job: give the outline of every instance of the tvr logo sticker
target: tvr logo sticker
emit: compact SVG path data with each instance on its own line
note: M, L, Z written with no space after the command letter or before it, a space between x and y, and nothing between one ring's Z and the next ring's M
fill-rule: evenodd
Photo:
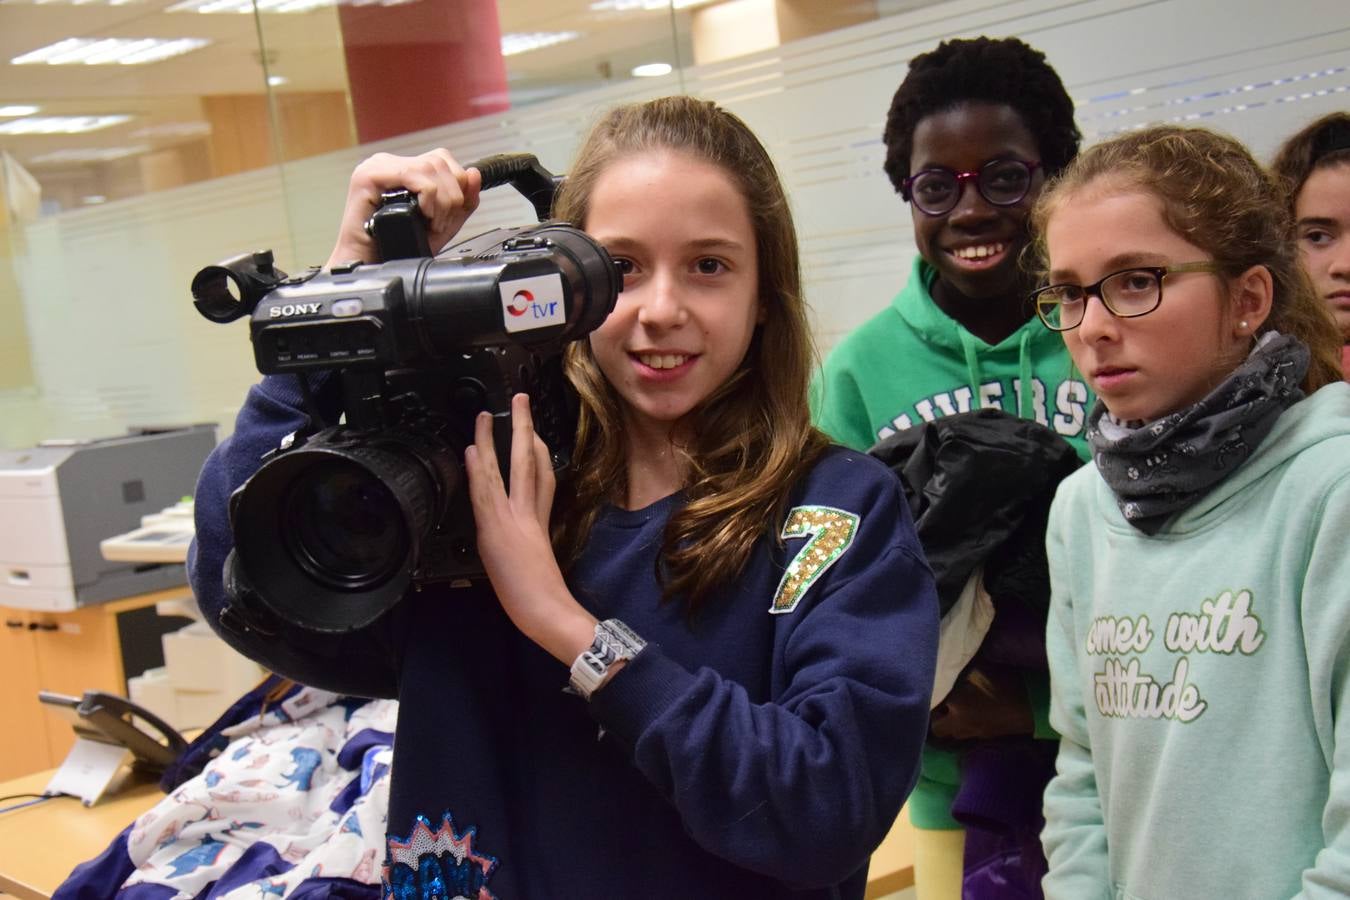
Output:
M502 281L499 287L503 310L503 324L507 332L517 332L565 324L566 319L561 275L556 274Z
M534 296L530 291L522 289L516 292L511 301L506 305L506 310L512 317L519 317L525 315L530 309L530 307L534 300Z

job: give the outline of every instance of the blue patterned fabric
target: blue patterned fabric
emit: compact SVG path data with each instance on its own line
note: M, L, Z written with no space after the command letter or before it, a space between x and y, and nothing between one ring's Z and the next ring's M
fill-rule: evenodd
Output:
M66 900L121 900L311 898L378 898L383 857L396 702L355 700L299 686L268 706L266 698L276 683L270 681L245 696L195 741L164 779L171 793L120 834L100 856L78 867L53 896Z

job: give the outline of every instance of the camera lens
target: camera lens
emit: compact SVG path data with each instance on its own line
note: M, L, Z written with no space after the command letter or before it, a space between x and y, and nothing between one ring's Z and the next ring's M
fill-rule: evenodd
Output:
M259 599L285 622L320 632L347 632L370 623L392 607L409 587L415 567L426 559L425 542L437 514L431 506L440 488L412 444L388 439L381 446L356 445L340 426L268 460L231 498L231 525L236 538L237 561Z
M291 485L282 504L283 531L294 560L316 581L334 589L356 591L380 583L398 571L411 545L400 506L388 487L369 471L347 460L333 459L305 469Z

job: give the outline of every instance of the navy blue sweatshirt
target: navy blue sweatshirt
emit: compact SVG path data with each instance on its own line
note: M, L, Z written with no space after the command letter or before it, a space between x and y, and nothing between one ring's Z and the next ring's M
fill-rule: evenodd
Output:
M365 696L396 696L400 701L389 811L385 896L427 896L439 878L443 896L518 898L862 898L868 857L890 827L915 781L927 723L937 638L937 600L898 481L878 461L838 448L829 451L792 493L783 541L760 540L740 578L716 594L692 621L679 603L662 603L654 571L664 526L683 498L674 494L641 510L605 509L567 582L577 598L597 618L619 617L649 644L588 702L564 691L568 669L517 632L486 586L452 589L433 586L411 594L369 627L340 637L286 629L273 638L223 622L222 563L231 546L226 499L259 465L259 457L304 422L293 380L269 378L251 390L231 436L207 460L196 492L197 537L188 564L202 612L228 642L273 670L307 684Z

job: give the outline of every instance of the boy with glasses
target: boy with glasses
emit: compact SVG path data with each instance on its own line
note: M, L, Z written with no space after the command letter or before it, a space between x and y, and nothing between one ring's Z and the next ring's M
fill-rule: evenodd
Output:
M817 425L842 443L862 450L893 434L945 416L990 407L1043 424L1066 439L1086 458L1085 424L1092 397L1055 334L1041 327L1027 298L1033 285L1018 260L1029 240L1028 215L1043 184L1076 156L1080 137L1069 96L1045 56L1018 39L950 40L914 58L892 102L884 134L887 151L885 168L894 188L910 205L918 254L907 282L889 306L842 340L830 355L813 388ZM1044 784L1054 749L1046 716L1048 684L1044 676L1024 680L1004 674L962 678L932 714L931 735L941 741L994 742L1026 737L1047 770L1025 775ZM925 750L922 776L910 802L910 817L917 831L916 875L919 900L954 900L962 895L963 859L969 868L990 858L974 842L967 847L952 809L961 781L957 754L930 745ZM1027 888L1000 897L1038 896L1039 852L1033 846L1019 879Z

